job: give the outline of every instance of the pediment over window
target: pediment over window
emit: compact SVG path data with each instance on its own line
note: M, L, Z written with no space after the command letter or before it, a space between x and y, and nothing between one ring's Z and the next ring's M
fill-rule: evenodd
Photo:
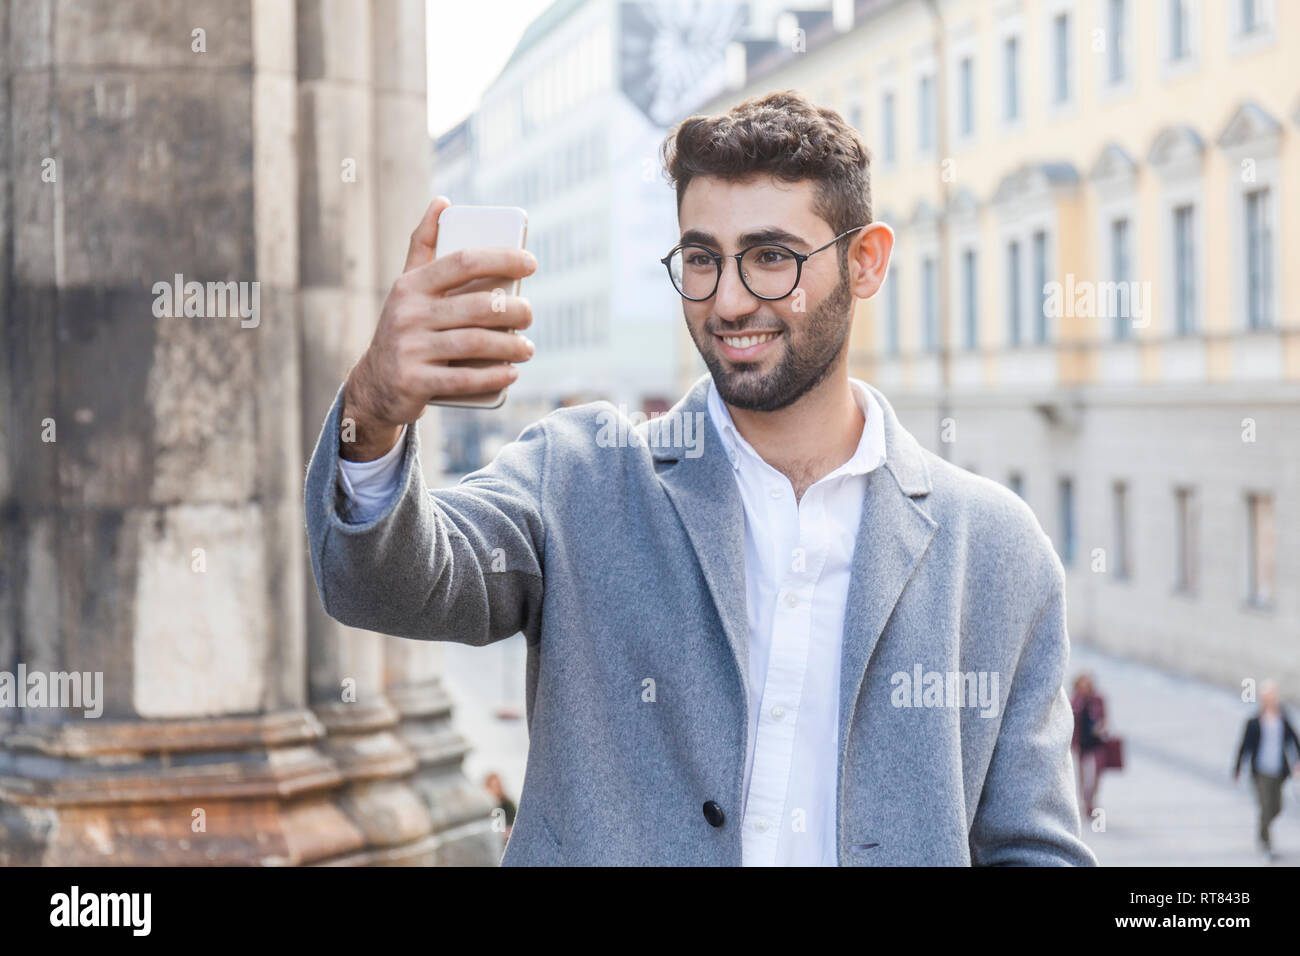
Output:
M979 212L979 201L971 189L963 188L949 196L947 208L948 216L952 219L973 219Z
M1245 149L1256 151L1276 151L1280 141L1282 128L1276 119L1256 103L1248 101L1241 104L1233 114L1217 139L1218 146L1226 151Z
M1204 144L1200 136L1189 125L1173 125L1165 128L1156 136L1148 153L1148 162L1154 167L1163 168L1190 163L1199 162L1204 150Z
M916 203L909 219L909 225L916 229L936 228L937 223L937 214L934 206L926 200L921 200Z
M1137 173L1137 163L1125 149L1116 143L1111 142L1104 147L1089 173L1089 178L1094 182L1121 183L1135 180Z
M1055 192L1072 189L1077 186L1080 178L1076 168L1068 162L1049 162L1023 165L1005 176L1000 182L993 198L994 203L1000 205L1019 201L1046 200Z

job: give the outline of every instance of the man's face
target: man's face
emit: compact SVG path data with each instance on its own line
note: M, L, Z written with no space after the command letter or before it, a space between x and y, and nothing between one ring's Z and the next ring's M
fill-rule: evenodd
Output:
M796 291L782 300L764 300L752 294L741 281L735 259L726 259L716 293L705 301L682 300L687 327L724 401L735 407L758 411L771 411L787 407L822 381L839 359L852 322L852 293L840 265L841 251L833 245L805 261ZM806 255L836 236L829 224L813 211L815 184L809 180L789 184L766 175L737 183L704 176L692 180L685 191L679 215L682 241L695 242L728 255L760 242L778 242ZM745 338L756 336L760 341L745 344Z

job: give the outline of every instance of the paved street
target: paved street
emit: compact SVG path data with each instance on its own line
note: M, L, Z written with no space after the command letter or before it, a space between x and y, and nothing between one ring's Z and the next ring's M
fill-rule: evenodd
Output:
M1242 866L1269 865L1254 847L1255 802L1247 770L1234 786L1229 773L1244 721L1254 710L1229 691L1177 678L1075 646L1068 679L1083 667L1093 672L1099 690L1106 698L1111 729L1125 738L1127 769L1104 776L1097 800L1106 813L1106 832L1093 832L1085 822L1084 837L1104 865L1191 865ZM527 758L527 738L523 710L524 643L521 636L484 648L446 645L446 676L457 703L456 720L475 748L466 761L467 774L478 782L492 769L500 773L507 789L517 800ZM1272 865L1300 865L1300 791L1294 778L1285 788L1283 813L1273 824L1273 843L1281 858ZM501 721L493 714L504 698L514 701L522 716L516 721Z
M1245 720L1256 711L1254 706L1243 704L1236 693L1169 676L1139 665L1114 659L1076 645L1069 670L1069 680L1083 667L1093 672L1099 692L1106 698L1109 728L1126 740L1126 770L1103 776L1097 803L1106 813L1106 832L1094 832L1085 824L1084 837L1104 865L1220 866L1267 865L1254 843L1256 808L1248 768L1234 786L1229 773ZM1285 785L1282 814L1272 824L1273 845L1280 857L1273 865L1300 866L1300 791L1295 778ZM1295 724L1297 713L1290 709L1289 717Z

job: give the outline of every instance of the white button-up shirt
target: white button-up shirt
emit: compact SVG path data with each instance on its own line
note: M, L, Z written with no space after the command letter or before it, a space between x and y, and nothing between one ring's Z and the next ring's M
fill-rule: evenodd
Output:
M838 715L842 634L853 555L868 474L885 461L884 418L862 382L850 378L850 385L866 424L853 457L809 487L797 503L790 480L762 459L739 432L711 382L707 409L732 463L745 515L745 573L748 616L750 713L741 825L743 865L837 865ZM362 523L378 515L395 492L405 440L405 433L392 450L372 463L340 462L340 483L349 500L348 519Z
M742 826L743 865L837 865L838 717L842 635L853 556L868 474L885 461L883 415L860 380L849 380L866 425L853 457L807 488L798 503L789 479L762 459L737 430L714 385L709 387L708 410L732 462L745 514L745 573L748 616L750 709Z

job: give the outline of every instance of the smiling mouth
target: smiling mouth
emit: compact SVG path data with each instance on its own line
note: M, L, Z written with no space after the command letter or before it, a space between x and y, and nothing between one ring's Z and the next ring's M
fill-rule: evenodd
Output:
M764 343L779 336L780 332L761 332L730 336L716 336L732 349L747 349Z

